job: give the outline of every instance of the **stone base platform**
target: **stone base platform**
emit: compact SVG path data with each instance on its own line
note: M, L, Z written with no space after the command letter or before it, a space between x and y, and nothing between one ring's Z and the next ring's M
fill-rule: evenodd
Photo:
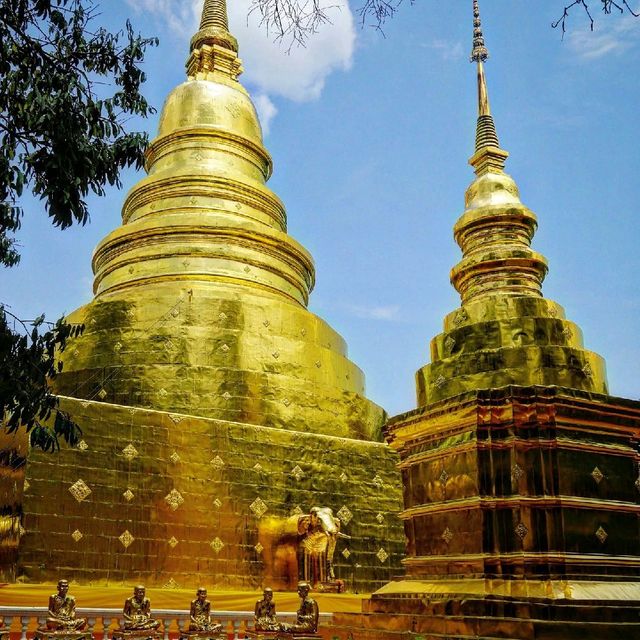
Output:
M163 634L157 630L147 629L149 630L130 630L118 629L112 633L112 640L163 640Z
M326 628L327 637L342 640L407 640L419 637L423 640L467 640L471 638L485 640L612 640L640 640L640 600L591 600L512 598L496 597L486 598L470 598L431 600L413 598L370 601L370 609L360 614L335 614L332 623Z
M58 630L59 631L47 630L42 630L38 629L35 633L35 640L92 640L92 634L88 631ZM3 640L2 635L0 631L0 640ZM9 637L7 632L7 640Z
M226 640L226 634L221 624L219 629L214 631L204 632L206 631L191 631L181 630L179 640Z
M277 631L265 631L247 630L244 635L245 640L322 640L323 635L305 632L301 633L296 633Z
M319 583L313 586L313 590L317 592L332 593L343 593L345 590L345 584L344 580L335 580Z

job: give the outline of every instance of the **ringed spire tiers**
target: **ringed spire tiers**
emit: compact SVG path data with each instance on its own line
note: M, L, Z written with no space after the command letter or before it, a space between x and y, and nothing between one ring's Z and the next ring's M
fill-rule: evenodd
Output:
M463 252L462 260L451 270L450 281L460 294L462 306L445 319L444 332L431 341L431 363L417 372L417 393L419 406L474 389L493 388L509 385L556 385L603 393L607 392L604 360L600 356L584 349L580 328L566 319L561 306L543 297L542 284L548 269L546 259L530 247L537 225L537 217L521 201L516 183L504 170L508 152L501 148L490 106L484 64L488 56L481 24L478 1L474 0L473 47L470 60L476 63L478 112L474 155L468 160L477 175L465 193L465 210L454 226L454 237Z
M347 357L344 339L306 308L315 279L315 267L308 251L287 234L287 218L283 202L265 185L272 173L272 160L263 143L261 127L251 97L237 79L242 71L236 38L230 33L225 0L205 0L199 29L192 39L186 67L188 78L168 95L160 116L158 134L146 150L146 176L131 189L122 208L122 225L100 242L93 256L95 300L69 317L71 321L85 323L86 331L65 353L64 371L56 380L58 392L66 395L268 426L356 438L379 439L384 412L364 397L364 376Z

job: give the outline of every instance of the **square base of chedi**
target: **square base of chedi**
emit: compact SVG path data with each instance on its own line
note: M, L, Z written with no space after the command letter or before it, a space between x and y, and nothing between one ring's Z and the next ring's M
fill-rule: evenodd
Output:
M387 439L400 454L405 508L401 514L409 544L405 579L389 583L365 602L362 614L336 614L331 635L362 640L420 637L427 639L498 638L542 640L640 638L640 493L638 439L640 435L640 402L556 387L507 387L500 389L469 392L391 419L387 427Z

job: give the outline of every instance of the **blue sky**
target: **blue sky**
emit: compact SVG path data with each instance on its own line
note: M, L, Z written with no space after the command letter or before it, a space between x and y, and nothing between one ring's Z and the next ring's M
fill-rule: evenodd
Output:
M414 372L429 360L429 340L441 330L443 316L458 305L458 296L448 281L449 270L461 256L452 238L452 226L463 210L463 193L473 177L466 160L472 152L475 123L475 74L468 58L471 46L471 0L405 3L382 34L358 24L356 2L331 14L333 21L303 49L285 50L244 17L248 0L237 0L228 6L246 70L242 79L253 95L268 129L265 141L276 166L270 186L287 205L290 233L313 253L318 281L309 306L346 337L352 359L366 372L368 395L393 414L415 408ZM640 60L640 18L598 15L594 34L580 11L575 9L565 38L549 24L562 13L563 0L485 0L481 4L485 34L491 57L487 65L490 98L502 146L512 153L506 169L518 182L523 202L537 214L540 226L533 246L549 259L550 270L543 289L546 296L559 302L584 331L586 346L606 357L612 395L640 398L640 301L639 167L640 141L638 64ZM124 190L91 200L91 225L63 231L51 228L36 201L24 200L25 222L19 236L23 258L20 267L0 272L0 298L24 318L45 312L50 320L87 302L91 296L91 252L98 241L120 222L120 209L127 189L140 177L131 172L124 176ZM168 91L183 80L188 43L198 9L196 0L102 0L109 10L102 18L112 29L130 17L136 28L161 39L161 46L148 55L146 95L159 109ZM140 124L154 134L156 117Z

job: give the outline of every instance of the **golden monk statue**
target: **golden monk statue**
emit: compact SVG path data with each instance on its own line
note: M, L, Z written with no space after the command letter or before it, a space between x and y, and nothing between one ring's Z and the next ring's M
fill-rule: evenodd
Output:
M263 598L256 602L254 613L254 629L257 631L275 631L279 630L279 626L276 620L276 615L275 604L273 601L273 590L268 587L263 590Z
M301 603L296 615L296 622L292 624L286 623L279 623L277 626L279 631L283 631L295 634L298 633L316 633L318 626L319 611L317 603L309 596L310 586L308 582L299 582L297 592L301 599Z
M203 632L212 633L220 633L222 630L222 624L212 622L210 618L211 603L207 598L207 591L204 587L197 588L196 598L191 602L190 611L190 616L189 633Z
M123 610L124 622L124 631L135 631L156 630L161 622L151 618L150 600L145 595L146 591L144 586L139 585L134 588L134 593L132 597L128 598L125 602Z
M39 631L80 631L84 629L87 623L85 618L76 617L76 605L75 598L68 594L69 584L67 580L62 579L58 581L57 588L57 593L51 595L49 599L48 611L48 615L45 626L40 628Z

